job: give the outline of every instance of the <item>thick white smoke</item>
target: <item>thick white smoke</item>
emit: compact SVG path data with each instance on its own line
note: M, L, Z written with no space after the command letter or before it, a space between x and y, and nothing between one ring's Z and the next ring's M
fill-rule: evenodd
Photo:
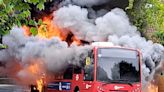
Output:
M95 41L108 41L113 43L113 44L121 46L134 48L139 49L141 50L143 57L142 67L143 79L144 84L146 79L148 80L151 78L151 74L155 72L154 71L156 67L159 63L161 61L161 57L164 57L164 48L162 45L154 43L151 41L147 41L145 38L141 37L140 33L138 32L136 27L132 25L129 21L129 19L125 12L121 9L119 9L117 8L112 10L103 16L101 17L97 17L94 22L90 19L88 17L88 10L84 8L82 8L78 6L72 5L68 5L70 6L65 6L54 12L54 19L53 19L61 28L68 29L80 39L85 40L90 42Z
M71 30L79 39L82 39L88 41L102 41L106 39L107 41L108 36L111 35L116 35L120 37L121 36L128 34L132 36L136 34L137 34L136 27L130 25L129 20L126 14L123 10L117 8L113 10L105 15L101 17L99 17L93 22L89 19L88 18L88 13L87 9L81 8L78 6L74 6L70 5L67 7L65 6L54 12L54 20L58 25L59 26L63 28L67 28ZM64 14L62 14L66 12L68 13Z
M67 64L80 65L78 66L82 65L78 62L81 61L88 55L88 50L92 49L89 47L91 46L79 46L73 45L70 47L68 47L68 45L66 42L62 41L57 37L55 37L51 39L42 39L36 36L36 37L30 36L32 37L28 37L23 34L24 30L20 28L13 28L10 32L10 34L3 37L3 43L7 45L8 45L9 48L4 50L1 50L0 53L0 61L5 63L8 64L8 63L11 64L12 63L12 68L14 69L17 65L18 64L19 64L24 68L17 72L19 77L23 77L24 78L28 76L29 79L33 80L39 75L30 75L30 73L31 72L27 71L27 68L34 64L38 64L40 69L39 71L36 70L36 72L46 71L57 73L64 69L69 65ZM16 60L17 63L14 63L13 65L13 60ZM43 67L47 69L42 69ZM11 69L7 69L5 70L9 70Z

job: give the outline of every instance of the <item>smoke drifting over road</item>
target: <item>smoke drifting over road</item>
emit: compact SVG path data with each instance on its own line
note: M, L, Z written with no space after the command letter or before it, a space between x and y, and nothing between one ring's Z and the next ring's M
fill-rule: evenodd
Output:
M156 68L160 63L164 54L164 48L162 45L148 41L145 38L141 37L140 33L138 32L136 27L131 24L127 15L122 9L116 8L110 11L105 10L98 12L93 10L96 14L91 14L90 9L86 8L81 8L81 6L76 6L79 5L85 6L89 6L106 3L105 2L111 1L109 0L74 0L70 1L66 0L60 3L60 8L53 12L53 19L54 23L62 29L68 29L66 30L60 30L64 33L69 33L66 31L69 31L79 39L87 42L91 43L95 41L106 41L111 42L115 45L119 45L119 46L136 48L141 50L143 56L142 69L143 77L143 82L147 81L152 78L152 76ZM84 59L85 56L87 56L87 52L90 48L90 46L79 46L73 45L69 46L66 41L61 41L58 37L54 37L50 39L40 39L38 36L34 37L32 36L28 37L23 34L23 29L19 28L13 28L9 35L3 37L3 43L8 45L9 47L8 49L0 51L0 61L6 63L11 62L14 60L20 63L21 67L26 67L33 63L37 63L36 59L39 59L39 61L43 61L43 65L51 72L57 72L61 70L69 64L73 64L80 65L79 61ZM89 16L94 16L93 18L89 18ZM97 16L97 14L102 15L103 16ZM22 75L20 74L18 71L18 75ZM75 3L76 5L71 5ZM13 63L13 67L15 66Z

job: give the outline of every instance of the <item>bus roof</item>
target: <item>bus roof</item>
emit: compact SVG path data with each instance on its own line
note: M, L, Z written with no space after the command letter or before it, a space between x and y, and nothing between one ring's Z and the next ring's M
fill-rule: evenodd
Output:
M91 44L92 46L101 47L107 47L114 46L114 44L110 42L95 42Z

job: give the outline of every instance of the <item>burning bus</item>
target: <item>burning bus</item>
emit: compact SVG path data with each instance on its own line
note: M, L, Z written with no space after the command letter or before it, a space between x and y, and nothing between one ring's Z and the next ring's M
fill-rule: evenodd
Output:
M88 55L84 61L80 61L82 62L82 67L71 65L67 68L63 74L55 75L53 80L47 83L46 88L46 92L141 92L141 55L140 51L133 49L126 48L113 46L112 45L111 43L99 42L97 42L92 44L93 48L89 53L88 51Z

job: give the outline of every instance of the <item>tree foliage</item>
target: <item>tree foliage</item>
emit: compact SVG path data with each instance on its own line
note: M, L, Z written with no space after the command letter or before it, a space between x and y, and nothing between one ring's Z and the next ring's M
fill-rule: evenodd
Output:
M140 31L144 34L146 34L146 36L148 39L152 39L154 42L158 42L164 45L164 17L163 19L164 13L164 1L160 0L135 0L134 7L134 8L128 11L130 16L131 16L131 21L138 27L139 31Z
M149 24L150 22L150 26L154 28L156 31L155 30L154 35L157 39L157 41L164 45L164 1L160 0L150 0L148 3L152 4L152 7L146 10L147 16L147 20Z
M44 3L48 0L0 0L0 35L4 35L9 33L9 29L10 31L12 27L15 26L28 25L36 27L38 23L35 19L31 17L31 12L32 8L35 8L41 11L42 10L45 8L44 5ZM37 33L33 31L37 31L33 29L35 28L33 28L32 31L32 33L36 34ZM31 7L32 6L34 7Z

